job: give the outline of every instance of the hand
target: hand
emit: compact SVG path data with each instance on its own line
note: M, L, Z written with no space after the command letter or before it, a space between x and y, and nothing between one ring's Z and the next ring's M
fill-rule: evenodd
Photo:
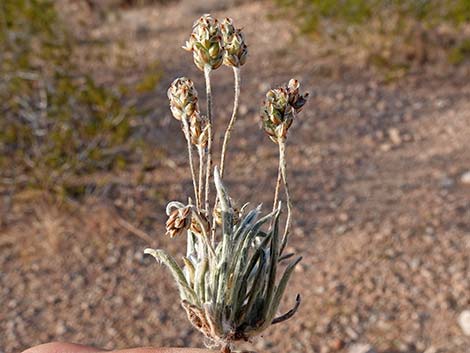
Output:
M86 353L105 352L109 352L107 351L87 346L69 343L54 342L50 343L44 344L27 349L22 353ZM214 353L214 351L207 350L203 349L187 348L155 348L148 347L144 348L136 348L113 351L115 353Z

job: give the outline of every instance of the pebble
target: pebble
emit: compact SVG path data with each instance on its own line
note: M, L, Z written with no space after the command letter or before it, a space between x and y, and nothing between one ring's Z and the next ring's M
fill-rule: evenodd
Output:
M56 326L56 334L60 336L66 333L67 332L67 328L63 321L59 321Z
M353 329L351 327L347 327L346 330L345 329L347 335L353 340L357 340L357 339L359 336L357 332Z
M249 111L249 107L245 104L241 104L239 108L239 112L240 116L242 116L246 115Z
M338 338L336 338L330 342L330 346L332 350L336 351L341 350L344 346L344 341Z
M396 128L390 128L388 131L389 136L391 141L394 145L399 145L402 143L402 139L400 135L400 131Z
M430 346L423 352L426 353L437 353L438 351L439 350L435 347L431 345L432 346Z
M371 345L362 343L360 344L355 344L350 347L348 351L348 353L376 353L376 351Z
M271 87L269 83L265 82L263 82L259 84L258 88L260 92L264 92L268 91Z
M458 318L458 322L463 332L466 336L470 336L470 310L465 310L461 312Z
M465 184L470 185L470 170L465 172L461 175L460 180L463 184Z
M380 145L380 149L385 152L387 152L391 150L392 146L390 144L386 143Z

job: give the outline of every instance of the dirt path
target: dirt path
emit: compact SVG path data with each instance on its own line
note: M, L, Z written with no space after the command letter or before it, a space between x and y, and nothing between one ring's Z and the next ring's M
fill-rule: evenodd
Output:
M242 73L242 118L235 131L227 178L231 192L241 204L248 201L270 204L276 169L276 148L258 129L257 109L266 89L295 76L314 95L293 130L289 147L290 175L296 207L291 247L305 256L300 269L295 276L287 300L293 301L298 291L304 299L298 316L287 324L274 327L250 346L260 352L340 352L357 342L372 344L379 352L441 352L466 353L470 343L457 324L457 315L470 306L470 186L460 179L470 168L470 90L468 67L444 71L421 71L398 82L386 84L366 72L347 68L331 75L323 58L315 58L315 45L295 35L294 27L284 20L268 21L265 2L246 2L225 7L212 0L203 6L185 0L171 6L128 10L113 22L105 22L92 32L97 38L108 38L110 51L123 40L129 53L142 62L160 61L165 74L159 89L143 103L153 107L154 115L141 123L148 125L148 139L167 151L168 160L136 179L134 171L113 176L113 183L104 192L87 197L82 205L62 207L45 204L14 204L11 220L0 234L0 352L14 352L45 341L64 340L112 348L146 345L202 345L201 337L190 327L175 297L176 292L166 271L141 254L147 243L122 227L121 217L142 228L155 239L153 246L163 247L177 255L184 241L163 238L164 205L168 199L183 199L190 187L186 172L184 144L175 122L170 118L165 96L167 85L178 75L191 76L202 94L202 75L192 65L190 55L180 48L189 33L192 20L216 3L215 16L230 16L245 29L251 56ZM221 127L229 117L232 94L230 71L222 69L213 75L217 115Z

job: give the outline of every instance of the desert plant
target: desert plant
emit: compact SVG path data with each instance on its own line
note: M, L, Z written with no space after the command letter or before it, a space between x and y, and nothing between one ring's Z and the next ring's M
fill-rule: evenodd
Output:
M97 83L92 77L81 72L74 61L75 45L73 36L64 25L60 19L53 1L47 0L5 0L0 2L0 99L2 103L0 122L0 174L4 180L12 180L16 187L21 188L29 186L64 192L71 177L96 171L119 167L127 161L128 151L133 148L130 143L131 129L130 120L134 114L134 108L124 103L122 94Z
M344 57L355 65L362 58L366 59L366 64L385 72L386 77L398 76L412 68L421 66L426 63L439 61L447 57L452 65L466 61L470 55L463 49L467 40L466 29L470 21L470 2L466 0L445 1L433 0L396 0L392 1L374 0L275 0L282 10L278 13L283 17L290 13L294 24L305 34L327 45L327 53L334 53L339 57Z
M398 0L392 1L370 0L275 0L279 5L293 9L300 15L300 19L299 23L304 31L309 32L321 30L320 26L320 22L325 19L329 19L338 20L348 24L361 23L369 20L374 17L381 16L388 11L393 11L405 16L414 18L418 20L433 24L445 21L457 24L470 21L470 3L466 0L445 1L431 0Z
M169 268L177 284L183 306L192 325L204 334L210 347L220 346L222 352L230 352L233 342L248 339L259 334L269 326L286 320L294 315L300 304L300 295L296 298L294 307L284 314L277 316L277 311L292 272L302 257L296 257L287 264L281 278L277 276L283 261L295 256L285 253L291 222L292 210L286 171L286 141L289 128L307 100L307 94L299 94L299 81L292 80L285 86L268 91L260 113L262 127L273 142L279 146L279 160L278 177L274 192L273 210L261 217L261 205L248 211L249 205L245 204L240 210L236 208L222 180L226 153L231 131L237 118L238 102L240 91L240 70L247 57L247 47L241 30L235 28L231 19L226 19L221 23L209 15L204 15L194 25L190 39L184 48L192 52L196 66L205 73L206 85L207 116L202 115L199 108L197 91L192 81L184 77L176 79L169 88L168 95L173 116L181 122L183 133L187 142L190 171L193 183L194 201L190 198L187 203L172 201L167 206L168 219L166 225L167 235L174 237L187 233L187 249L182 268L173 257L162 250L146 249L145 253L150 254ZM212 173L213 123L210 73L224 64L233 67L235 90L233 112L224 135L222 146L220 171L216 166ZM283 185L286 194L287 216L283 230L280 221L281 213L280 190ZM193 153L194 145L198 152L199 158L197 174ZM215 198L211 200L210 185L212 176L215 184Z
M0 124L3 128L0 138L0 150L4 151L2 161L4 176L26 181L26 185L59 191L62 186L66 184L70 177L99 170L111 168L119 161L123 151L128 147L123 146L130 134L130 128L128 120L129 112L123 109L118 97L101 87L97 86L91 81L87 81L84 86L76 83L68 77L56 77L58 81L53 80L54 87L41 87L42 91L34 92L35 83L45 84L42 77L36 76L30 81L21 82L21 93L7 102L5 107L9 110ZM47 99L48 106L38 107L42 98ZM27 106L13 105L16 98ZM8 165L15 165L14 170L8 169Z

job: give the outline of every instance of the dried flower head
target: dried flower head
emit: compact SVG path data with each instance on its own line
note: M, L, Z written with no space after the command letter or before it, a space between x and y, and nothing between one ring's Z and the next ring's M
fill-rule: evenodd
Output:
M228 66L237 67L244 65L248 54L247 46L241 29L238 29L234 27L232 19L228 18L225 18L221 25L221 30L223 38L224 46L224 64Z
M189 125L190 129L191 141L194 145L199 146L203 148L207 145L208 137L208 122L207 117L199 114L193 114L189 119Z
M167 92L168 97L170 102L170 108L174 118L181 121L184 118L188 119L195 114L199 115L198 97L197 92L192 81L185 77L181 77L174 80L170 86Z
M191 220L191 224L190 228L191 232L197 235L200 235L205 236L209 234L210 228L210 224L208 219L205 215L204 212L193 210L193 214Z
M189 228L191 224L191 205L185 205L179 202L173 201L168 204L167 209L167 213L168 219L166 223L166 235L168 235L172 238L179 235Z
M287 89L289 97L289 103L290 105L295 111L297 113L301 111L308 98L309 94L308 92L307 92L302 95L299 94L299 91L300 85L299 81L295 79L291 79L288 83L287 85Z
M296 113L300 112L308 97L308 93L301 95L299 93L300 84L297 80L291 79L288 84L284 87L269 90L266 95L266 98L262 106L261 113L262 127L272 140L276 143L280 140L285 140L287 136L287 132L292 124Z
M197 67L203 72L207 65L212 69L216 69L222 65L224 52L223 48L222 35L218 20L213 18L211 15L207 14L199 18L194 24L192 33L189 39L183 47L184 49L192 52L194 61Z

